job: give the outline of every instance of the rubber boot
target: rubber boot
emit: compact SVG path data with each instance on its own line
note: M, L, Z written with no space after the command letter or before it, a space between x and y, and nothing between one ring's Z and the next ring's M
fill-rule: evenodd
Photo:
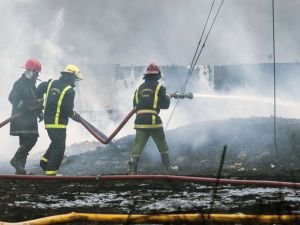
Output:
M15 174L19 175L23 175L26 174L25 166L28 153L27 152L25 148L21 147L19 147L19 148L12 159L11 159L10 163L16 170Z
M42 157L40 161L40 166L44 172L45 171L47 170L48 159L44 157Z
M128 163L129 165L129 175L137 175L137 170L138 162L139 158L137 157L131 157Z
M28 153L26 152L25 156L24 154L23 157L21 159L22 169L23 167L26 172L25 167L27 160Z
M162 161L163 165L163 169L165 174L177 174L179 169L177 165L172 166L170 165L169 156L168 154L161 154Z

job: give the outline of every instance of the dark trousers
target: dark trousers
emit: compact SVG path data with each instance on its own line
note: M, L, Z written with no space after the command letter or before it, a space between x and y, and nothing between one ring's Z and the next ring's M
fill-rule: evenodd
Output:
M139 158L149 138L152 137L161 155L167 154L168 156L168 147L166 141L164 132L162 128L158 128L160 129L136 129L136 136L135 140L134 145L131 151L131 157L134 157Z
M47 129L47 132L51 142L46 152L43 157L44 158L48 160L47 162L46 171L57 171L59 168L63 159L65 150L66 140L66 129Z
M27 153L27 155L32 148L33 148L36 143L38 139L38 135L36 134L20 134L19 137L19 144L22 149L24 149L23 151Z

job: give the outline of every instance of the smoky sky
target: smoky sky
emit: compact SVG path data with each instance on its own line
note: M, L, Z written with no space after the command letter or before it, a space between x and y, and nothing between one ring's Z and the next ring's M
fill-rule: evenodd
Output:
M85 102L86 110L92 109L101 110L106 100L117 99L118 107L125 108L123 117L132 106L131 96L134 88L124 91L118 89L113 79L108 76L99 77L91 72L91 65L100 64L115 64L141 66L145 66L151 62L156 62L161 65L189 65L192 59L211 5L213 1L204 0L58 0L1 0L0 27L1 31L0 40L1 52L0 82L2 86L0 93L1 120L10 116L11 106L7 99L13 84L20 76L23 71L20 67L29 58L34 57L40 60L43 66L40 79L44 81L53 78L58 78L61 70L68 64L74 64L80 67L84 76L79 94ZM272 0L225 0L215 24L212 29L198 63L204 65L264 63L272 61ZM275 24L276 58L278 62L298 62L300 33L298 27L300 2L296 0L275 0ZM230 117L234 115L232 109L236 110L240 115L247 112L247 116L252 116L253 108L242 109L239 105L235 108L230 105L225 111L220 105L216 107L213 101L206 102L198 101L183 103L176 112L176 117L173 121L183 120L185 123L201 114L201 120L208 120L213 114L223 117ZM3 151L0 152L0 156L5 155L9 157L15 152L18 144L16 138L9 136L9 125L0 130ZM95 140L77 124L71 123L72 131L68 137L67 144L78 142L84 140ZM40 138L35 151L45 151L49 141L40 122ZM108 115L101 115L101 122L106 126L102 129L108 133L118 124L109 120ZM261 109L263 115L272 115L272 106ZM211 15L215 15L217 7L222 0L217 0ZM123 132L135 132L132 126L125 127ZM170 115L166 112L161 112L164 122ZM210 26L212 18L207 25ZM179 110L184 110L180 115ZM79 90L76 101L78 101Z
M151 60L157 61L161 64L178 64L185 65L190 63L211 5L212 1L189 0L185 1L175 0L149 0L145 1L135 0L91 0L87 1L79 0L45 0L41 1L33 0L29 1L15 1L15 16L19 16L29 21L31 28L38 31L46 38L52 35L51 22L61 16L61 28L57 36L57 43L65 53L62 61L72 60L81 63L113 63L142 65L146 64ZM212 30L200 60L202 64L220 64L270 62L272 58L272 1L248 0L225 0L223 6ZM285 1L275 0L275 24L277 51L277 57L279 61L296 61L299 57L299 48L297 44L299 38L298 26L300 2L295 0ZM31 51L39 52L39 46L32 46ZM221 1L216 1L213 16L217 7Z

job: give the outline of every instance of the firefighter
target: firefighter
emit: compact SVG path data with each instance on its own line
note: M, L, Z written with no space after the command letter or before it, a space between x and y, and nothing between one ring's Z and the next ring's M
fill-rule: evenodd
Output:
M27 157L29 153L36 143L39 136L38 131L38 127L37 118L39 117L41 122L43 116L41 110L33 111L30 109L34 108L38 108L38 104L36 96L36 81L41 71L41 63L36 59L28 59L23 67L25 70L21 77L15 82L11 91L9 95L9 100L12 105L12 115L18 113L22 113L21 116L11 121L10 126L10 135L15 136L19 136L19 147L13 158L11 159L10 163L16 170L15 174L26 174L25 168Z
M134 128L136 129L136 135L134 145L131 152L131 156L129 162L130 175L137 175L137 168L139 159L145 145L150 137L153 139L161 155L163 167L164 172L168 174L171 173L176 173L178 170L178 166L172 166L170 165L168 148L165 137L162 121L159 115L160 109L168 109L170 104L170 96L166 92L166 88L157 81L162 77L160 69L155 63L151 63L147 68L143 78L145 81L136 89L133 100L133 105L136 110L136 116Z
M37 89L37 94L40 99L44 99L44 121L47 132L51 142L46 152L43 156L40 161L40 166L44 171L45 175L57 175L57 171L58 171L64 156L66 141L66 130L68 123L69 116L75 121L79 122L81 116L73 110L74 106L75 90L74 92L75 82L82 79L80 71L78 67L70 64L66 66L65 70L61 72L61 77L57 80L49 80L48 82L44 82L39 85Z

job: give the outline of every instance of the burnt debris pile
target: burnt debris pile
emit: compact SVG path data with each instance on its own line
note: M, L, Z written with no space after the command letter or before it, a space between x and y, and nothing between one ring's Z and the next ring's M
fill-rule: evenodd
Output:
M277 119L276 139L277 143L277 151L274 145L274 133L273 118L259 117L241 118L203 122L188 125L172 130L166 132L167 139L172 163L177 164L180 168L180 175L209 176L215 176L218 169L223 146L227 144L227 152L222 173L222 177L263 178L276 176L276 179L284 180L299 179L300 163L300 120L296 119ZM127 174L128 166L128 160L134 139L134 135L130 135L114 141L118 148L111 145L104 145L100 144L93 150L79 154L69 156L67 155L60 169L61 173L67 175L89 175L112 174ZM140 174L158 174L162 173L160 155L153 142L149 141L144 152L138 169ZM36 164L30 169L36 173L41 172ZM81 144L77 144L75 148L84 148L87 142Z

